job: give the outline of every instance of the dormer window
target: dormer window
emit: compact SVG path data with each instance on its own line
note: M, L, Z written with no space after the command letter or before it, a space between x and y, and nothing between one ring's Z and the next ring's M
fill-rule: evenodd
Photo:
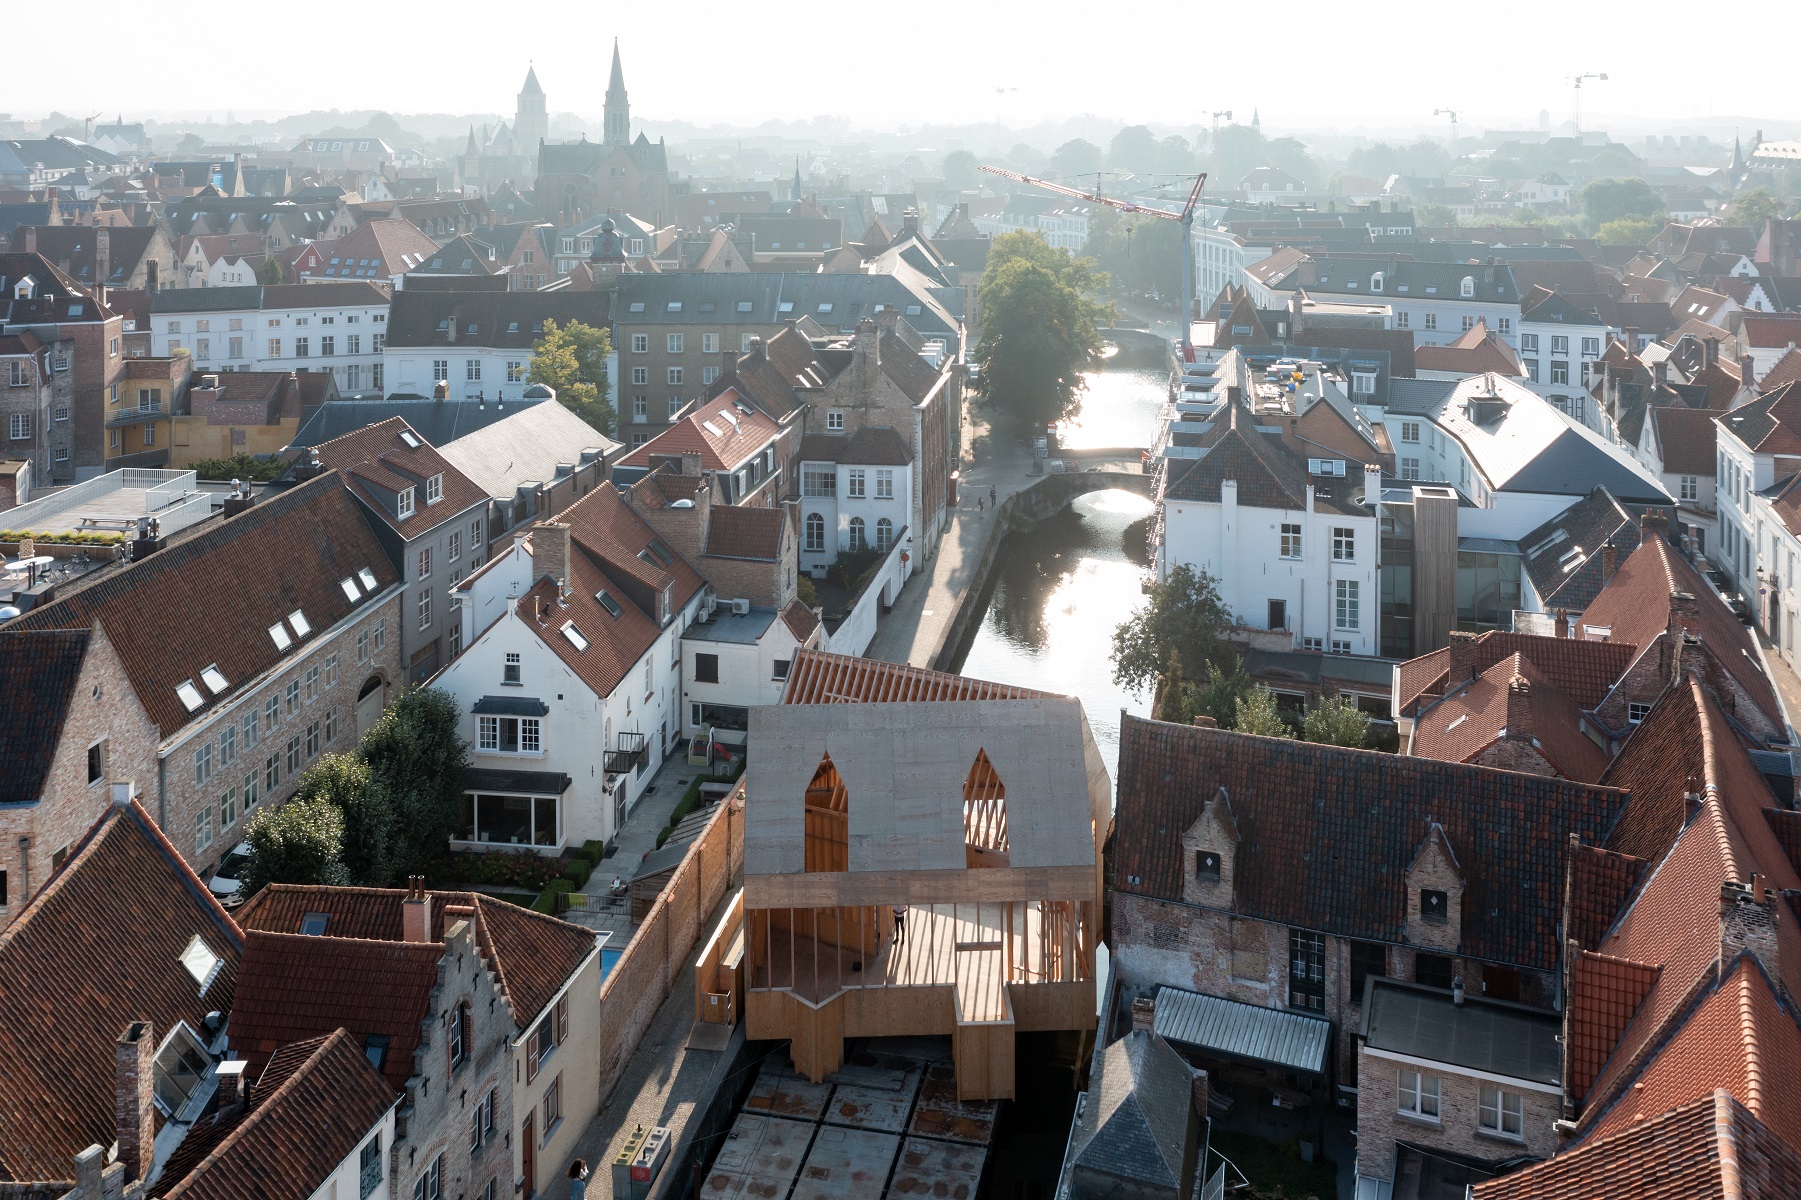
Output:
M426 502L428 506L437 503L442 499L443 481L442 472L430 477L426 482Z
M1466 299L1473 298L1475 293L1475 286L1473 277L1469 276L1462 277L1460 285L1460 296Z
M1384 291L1385 283L1385 272L1373 272L1370 278L1369 288L1371 292L1380 293Z
M1221 857L1219 853L1210 851L1198 851L1195 856L1196 866L1195 874L1198 879L1209 882L1217 882L1221 876Z
M399 517L404 518L409 517L415 513L415 488L408 487L400 490L397 494L397 512Z
M1445 890L1423 889L1420 892L1420 915L1423 920L1440 923L1448 921L1448 895Z

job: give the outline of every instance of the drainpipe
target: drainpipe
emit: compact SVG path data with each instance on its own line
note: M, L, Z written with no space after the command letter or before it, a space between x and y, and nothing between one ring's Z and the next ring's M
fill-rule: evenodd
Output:
M167 833L166 812L166 755L159 755L157 763L158 773L158 827Z

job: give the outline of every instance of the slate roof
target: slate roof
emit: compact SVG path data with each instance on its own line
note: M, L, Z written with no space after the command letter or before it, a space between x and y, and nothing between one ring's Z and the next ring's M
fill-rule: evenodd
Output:
M1801 385L1787 384L1770 390L1755 400L1719 417L1719 425L1726 432L1734 436L1755 452L1774 454L1801 454Z
M1556 1013L1477 997L1455 998L1451 991L1373 976L1365 994L1362 1035L1367 1046L1413 1057L1544 1084L1559 1084L1562 1077L1559 1017Z
M809 434L804 437L797 457L798 461L818 461L848 464L887 466L904 466L910 464L911 456L906 442L898 432L887 426L866 426L847 436L840 434Z
M519 1028L526 1027L541 1013L596 948L595 935L583 927L476 892L429 891L432 903L432 937L441 941L446 927L463 917L447 913L448 905L473 908L475 941L499 980L501 992ZM295 934L307 913L328 913L327 937L404 942L403 889L272 884L262 890L238 912L244 929Z
M342 308L386 305L390 294L384 285L373 282L339 281L310 284L266 285L239 285L223 287L166 289L152 293L150 297L151 312L156 315L227 311L272 310L295 308Z
M1474 1200L1566 1200L1571 1197L1630 1197L1636 1200L1782 1200L1801 1194L1801 1155L1725 1090L1717 1090L1681 1106L1632 1125L1611 1136L1565 1152L1521 1171L1474 1185Z
M105 280L97 278L97 227L84 225L45 226L36 230L36 251L55 262L68 262L68 273L86 285L124 283L150 250L157 231L157 226L108 226L109 272Z
M309 1200L357 1149L401 1098L365 1058L360 1041L340 1028L332 1033L285 1046L274 1055L250 1094L248 1107L219 1111L195 1125L165 1166L150 1194L164 1200ZM192 1157L203 1146L204 1156Z
M1472 762L1500 740L1523 735L1561 777L1586 782L1597 782L1609 764L1609 754L1581 732L1582 710L1548 681L1525 656L1517 651L1419 714L1410 752L1417 757L1456 762Z
M217 703L232 700L299 647L308 645L370 600L368 595L349 601L339 582L368 567L377 579L377 593L399 581L397 569L361 509L333 472L262 500L235 517L202 523L173 537L163 549L121 568L94 572L50 604L28 611L10 629L89 629L98 622L119 655L141 703L166 737ZM313 631L284 652L275 645L268 629L299 609ZM174 690L184 680L193 680L202 692L203 706L191 714ZM202 669L215 663L229 685L216 695L199 683Z
M1073 1163L1077 1167L1165 1189L1179 1186L1187 1137L1187 1113L1192 1109L1192 1068L1159 1035L1136 1029L1098 1053L1090 1082L1088 1106L1074 1134Z
M489 495L428 442L418 436L401 417L394 417L319 445L313 449L320 462L338 472L345 483L377 517L408 541L484 503ZM414 489L414 510L408 517L398 517L390 497L409 488ZM440 501L428 504L425 485L434 476L442 476ZM402 434L412 434L419 445L409 447Z
M1651 407L1646 414L1665 473L1683 474L1712 479L1717 469L1716 438L1718 413L1713 411L1671 407Z
M394 295L389 315L387 345L392 348L454 348L458 346L529 350L543 334L546 320L562 326L574 321L602 329L609 324L611 294L605 291L527 291L403 289Z
M616 452L621 444L593 428L559 402L549 401L506 407L505 417L441 444L434 442L442 456L496 499L511 499L522 484L530 482L552 483L558 478L558 467L580 465L584 451L595 451L604 456Z
M1597 486L1583 498L1519 539L1523 567L1546 613L1562 608L1574 614L1585 610L1602 588L1603 545L1613 544L1616 568L1637 548L1640 538L1637 517L1602 486Z
M114 1107L115 1043L129 1022L147 1020L159 1041L177 1021L184 1021L203 1038L206 1013L233 1009L243 933L136 801L125 807L108 807L62 865L0 935L0 1006L8 1015L0 1025L0 1179L57 1180L69 1178L73 1157L91 1144L110 1145L117 1138ZM198 936L222 961L205 994L178 958Z
M0 325L87 323L107 321L115 315L110 308L97 300L91 290L58 269L41 254L14 251L0 254ZM19 283L29 277L37 283L34 299L16 298L13 293Z
M1149 721L1128 715L1122 720L1113 886L1120 891L1179 900L1184 876L1180 837L1199 817L1203 803L1224 788L1238 826L1236 911L1239 915L1373 941L1402 942L1407 904L1404 874L1433 822L1440 824L1466 875L1462 952L1471 957L1545 970L1558 961L1557 935L1569 835L1599 842L1627 800L1614 789L1484 768Z
M34 803L41 799L93 635L86 629L29 631L0 629L0 696L6 696L11 715L0 726L0 805Z
M1304 462L1275 435L1260 433L1242 402L1227 404L1224 421L1216 419L1211 430L1200 439L1206 455L1198 460L1170 460L1170 476L1163 490L1163 500L1220 504L1225 480L1235 481L1237 505L1298 511L1306 509L1306 489L1312 481ZM1353 480L1316 490L1317 506L1367 515L1367 510L1350 505Z
M1582 626L1610 626L1610 639L1628 642L1639 648L1639 657L1657 651L1659 640L1668 636L1673 619L1683 631L1695 635L1769 721L1780 728L1783 724L1782 710L1772 684L1761 668L1753 635L1732 613L1710 586L1662 535L1646 536L1638 549L1623 561L1614 577L1583 614ZM1694 616L1677 618L1671 596L1679 593L1694 597Z
M738 324L774 326L806 314L829 328L847 329L863 316L873 315L877 304L897 310L920 333L945 339L954 352L960 344L961 321L924 283L924 278L901 274L819 274L780 272L714 273L681 272L662 275L625 276L620 278L615 320L621 325ZM672 312L667 305L679 301L681 308ZM740 311L739 304L750 303L750 310ZM821 304L832 306L821 314Z
M290 450L303 450L398 416L423 439L448 455L458 440L547 402L530 398L500 404L453 398L441 401L424 398L391 397L383 400L344 400L318 404L307 412L300 428L290 442ZM302 380L324 376L323 372L309 372Z

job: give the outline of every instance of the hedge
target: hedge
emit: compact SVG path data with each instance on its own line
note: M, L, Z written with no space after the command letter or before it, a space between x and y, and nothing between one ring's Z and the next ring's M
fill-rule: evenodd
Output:
M0 530L0 542L16 543L29 539L40 545L111 546L120 544L127 540L125 534L116 532L61 531L30 531Z
M546 914L555 915L559 897L574 891L575 887L567 878L559 877L550 881L531 905L532 910Z

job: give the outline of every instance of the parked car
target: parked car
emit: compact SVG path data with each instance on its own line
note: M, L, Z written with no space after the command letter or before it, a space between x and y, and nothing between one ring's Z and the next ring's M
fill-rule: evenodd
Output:
M225 908L232 909L242 904L246 898L241 879L244 868L251 856L251 848L247 842L240 842L224 857L208 883L209 889Z

